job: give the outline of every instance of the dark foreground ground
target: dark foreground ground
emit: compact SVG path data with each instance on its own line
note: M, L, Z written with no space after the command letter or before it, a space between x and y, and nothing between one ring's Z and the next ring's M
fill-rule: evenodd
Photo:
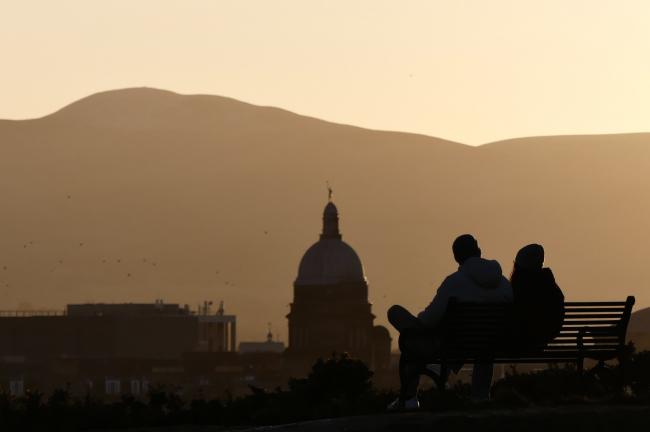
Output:
M131 432L223 432L229 431L246 432L323 432L327 431L346 432L355 432L376 431L380 432L415 431L470 431L474 432L509 431L541 431L548 432L571 431L616 431L647 430L650 425L650 406L591 406L550 407L501 410L486 409L469 412L457 412L435 413L423 411L419 412L346 417L327 419L273 426L266 426L247 428L228 428L205 426L182 426L162 428L148 428L130 429Z

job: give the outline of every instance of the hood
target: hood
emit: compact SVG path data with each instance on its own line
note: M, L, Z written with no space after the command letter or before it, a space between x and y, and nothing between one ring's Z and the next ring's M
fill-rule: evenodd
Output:
M459 271L468 277L479 286L486 289L493 289L497 288L501 281L502 277L502 270L500 264L494 260L488 260L481 258L473 257L464 262L460 267Z

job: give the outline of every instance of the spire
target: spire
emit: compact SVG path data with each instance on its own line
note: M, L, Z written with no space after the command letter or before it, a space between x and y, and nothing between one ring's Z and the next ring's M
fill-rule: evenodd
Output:
M321 239L341 239L341 235L339 231L338 220L338 211L334 203L330 201L325 207L323 215L323 228L322 232L320 236Z
M320 238L323 239L341 239L341 235L339 231L338 222L338 211L332 200L333 192L328 180L326 184L328 192L328 202L324 209L323 220L323 229Z
M268 325L267 340L267 342L271 342L273 341L273 337L271 329L271 324L269 321Z

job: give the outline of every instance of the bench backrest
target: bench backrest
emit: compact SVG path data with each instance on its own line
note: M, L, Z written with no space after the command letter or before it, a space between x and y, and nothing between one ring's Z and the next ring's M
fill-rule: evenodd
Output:
M558 336L547 344L546 351L560 352L564 350L573 350L577 348L590 351L609 350L619 350L624 346L627 329L635 299L633 296L629 296L626 301L620 302L565 302L565 308L563 324Z
M449 302L444 320L444 334L442 351L451 357L482 358L487 359L515 354L518 348L510 337L514 325L512 304L462 303L453 298ZM601 350L606 351L619 350L625 345L625 336L635 298L631 296L624 302L565 302L565 312L563 324L558 336L547 344L543 350L546 357L556 355L560 357L565 353L574 352L579 349L591 352Z
M495 351L499 351L505 340L512 322L512 304L500 304L459 302L456 298L450 298L443 322L443 346L441 352L453 357L468 355L472 357L492 357Z

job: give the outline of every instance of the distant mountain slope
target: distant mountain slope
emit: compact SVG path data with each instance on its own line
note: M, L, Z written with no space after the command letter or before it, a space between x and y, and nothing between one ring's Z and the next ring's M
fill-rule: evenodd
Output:
M650 350L650 308L646 307L633 313L628 328L628 340L633 341L637 350Z
M629 325L629 330L631 331L646 332L650 333L650 306L636 311L633 313Z
M486 256L499 259L508 274L516 248L531 241L543 243L556 276L569 299L620 299L636 294L639 307L650 305L645 270L646 245L650 243L650 171L650 134L523 138L475 148L423 135L370 130L327 122L275 108L260 107L217 96L187 96L159 90L142 88L99 93L74 103L49 116L27 121L0 121L0 310L13 308L22 301L38 307L61 306L67 302L164 300L196 303L204 298L225 299L227 312L238 314L242 339L263 338L268 320L286 339L286 315L299 258L319 234L321 213L326 200L325 180L333 184L344 239L356 249L365 265L374 311L382 323L385 309L395 302L416 309L429 302L436 284L455 268L449 248L456 233L475 232Z

